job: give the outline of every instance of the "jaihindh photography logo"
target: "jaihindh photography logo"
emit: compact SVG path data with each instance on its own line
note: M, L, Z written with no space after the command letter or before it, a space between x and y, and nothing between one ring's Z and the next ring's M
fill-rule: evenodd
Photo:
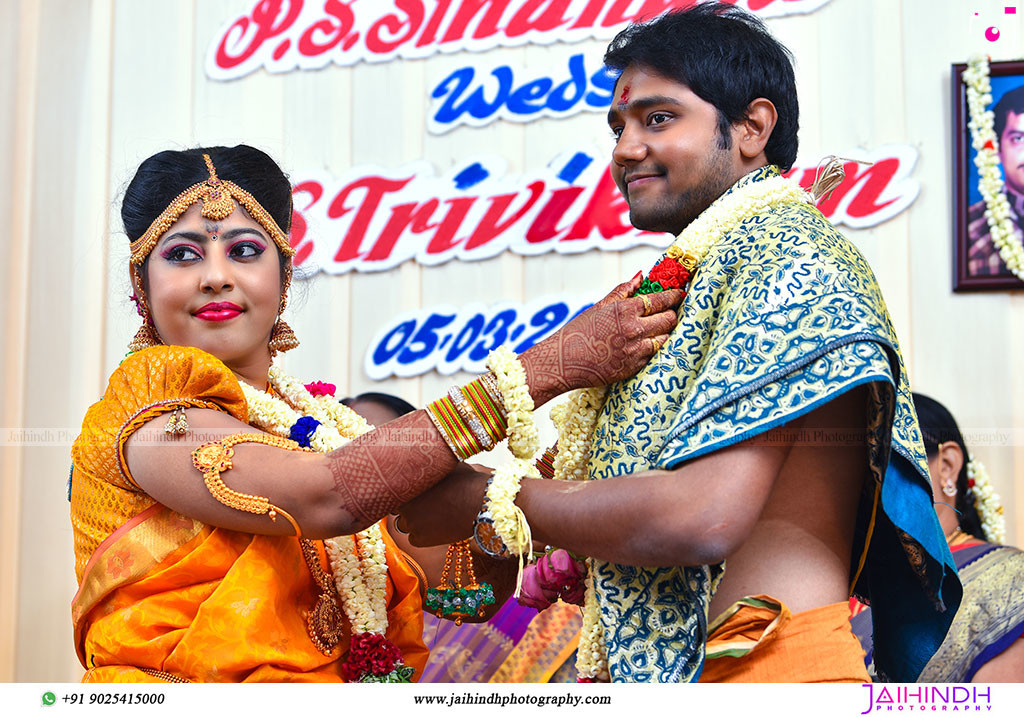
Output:
M991 687L950 685L936 686L883 686L868 683L863 686L867 688L868 703L866 709L859 714L867 714L879 712L912 712L916 711L937 712L988 712L992 710Z

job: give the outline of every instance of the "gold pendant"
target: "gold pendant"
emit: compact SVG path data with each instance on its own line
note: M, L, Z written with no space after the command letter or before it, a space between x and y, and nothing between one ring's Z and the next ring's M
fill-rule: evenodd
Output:
M313 609L307 617L307 626L310 639L323 654L330 655L341 639L342 635L342 613L337 604L327 592L320 594Z

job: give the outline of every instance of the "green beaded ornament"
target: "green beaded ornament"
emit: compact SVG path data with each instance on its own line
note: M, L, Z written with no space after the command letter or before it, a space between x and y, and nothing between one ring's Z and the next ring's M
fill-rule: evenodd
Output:
M459 626L465 618L483 615L486 606L495 604L495 598L492 586L488 583L477 583L467 540L451 545L448 550L439 586L426 591L425 608L433 612L438 618L453 619ZM462 586L463 565L469 580L469 585ZM455 560L454 581L452 577L452 559L454 555Z

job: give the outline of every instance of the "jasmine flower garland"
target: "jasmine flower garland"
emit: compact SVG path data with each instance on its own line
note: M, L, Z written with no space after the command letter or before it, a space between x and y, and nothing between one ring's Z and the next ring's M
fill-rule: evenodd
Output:
M968 484L968 489L973 495L974 504L982 523L982 529L986 539L991 543L1004 544L1006 537L1006 530L1004 514L1004 509L1000 502L1000 498L993 488L991 479L984 465L971 455L967 466Z
M579 389L571 393L568 400L552 410L551 415L552 421L559 430L558 450L554 459L555 479L566 480L586 480L591 445L598 414L603 407L607 392L607 387Z
M975 161L979 174L978 188L986 204L985 214L993 243L1007 267L1016 276L1024 281L1024 248L1015 231L1001 173L997 137L994 130L994 113L988 107L992 101L989 63L987 57L976 55L970 59L961 79L967 85L968 123L973 147L976 152Z
M571 393L569 400L552 410L551 418L558 430L558 449L554 461L554 480L586 480L594 432L599 414L604 405L607 394L607 387L579 389ZM576 663L578 682L610 681L599 603L594 585L593 559L586 557L587 575L583 578L586 585L583 604L583 619Z
M515 457L511 462L495 469L485 496L494 522L494 530L511 553L518 555L520 560L515 596L520 592L525 557L532 551L532 536L529 525L521 509L514 503L524 477L541 478L533 459L540 447L539 434L533 415L534 404L527 385L525 371L515 354L503 345L490 354L487 364L494 374L506 409L509 447Z
M610 678L607 661L607 649L605 643L604 628L601 621L601 613L594 584L595 580L592 559L587 558L588 571L580 637L577 653L577 682L608 682Z
M343 668L348 679L355 681L409 681L413 670L402 663L401 652L384 636L388 626L387 609L387 576L386 549L378 523L352 536L339 536L324 541L337 591L352 631L349 656ZM258 390L245 383L241 384L248 406L248 423L268 432L296 440L318 452L331 452L373 428L362 417L335 399L332 384L310 383L317 396L296 379L285 374L275 364L269 371L270 384L281 398Z
M538 430L533 417L534 404L527 385L525 370L515 354L508 347L502 346L492 352L488 358L487 365L495 375L506 409L507 430L509 449L517 458L526 459L532 458L540 447Z

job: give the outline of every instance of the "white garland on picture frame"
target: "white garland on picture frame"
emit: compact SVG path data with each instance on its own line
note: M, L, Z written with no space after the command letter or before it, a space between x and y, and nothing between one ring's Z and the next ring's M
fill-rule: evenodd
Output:
M989 106L992 102L989 61L986 56L972 56L961 79L967 87L968 123L972 145L976 152L975 161L979 175L978 187L986 206L985 215L993 243L1007 267L1018 278L1024 280L1024 248L1015 230L1009 202L1004 191L1004 181L1001 174L998 141L994 128L995 116Z

